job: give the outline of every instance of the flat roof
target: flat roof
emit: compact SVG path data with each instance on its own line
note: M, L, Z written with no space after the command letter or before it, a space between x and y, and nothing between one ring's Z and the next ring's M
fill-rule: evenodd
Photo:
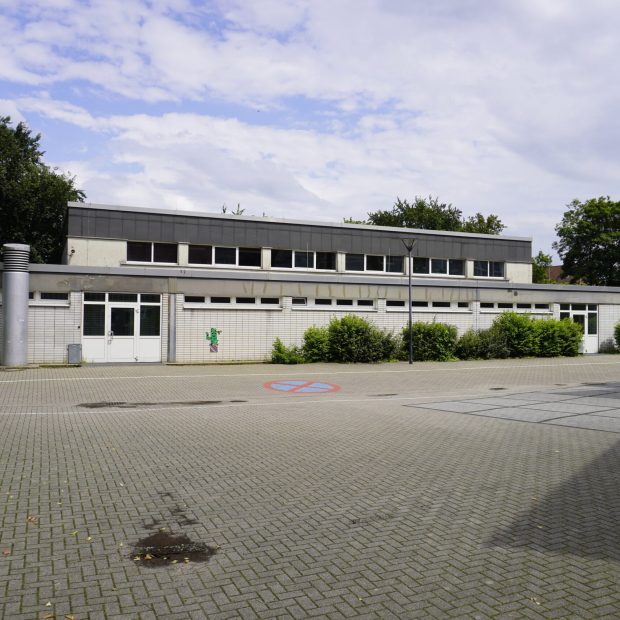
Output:
M276 224L295 224L309 226L325 226L340 229L348 229L377 230L405 235L441 235L465 238L500 239L515 241L532 242L532 237L523 237L437 230L407 228L371 225L365 224L352 224L340 222L300 220L284 218L277 218L262 216L242 215L206 212L187 209L168 209L137 207L70 201L67 205L72 208L82 208L98 210L117 211L151 214L180 215L190 217L275 223Z

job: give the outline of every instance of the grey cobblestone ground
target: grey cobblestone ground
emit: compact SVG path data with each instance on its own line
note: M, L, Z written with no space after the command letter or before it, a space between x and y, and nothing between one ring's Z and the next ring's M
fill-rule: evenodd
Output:
M444 618L620 618L620 438L615 425L620 413L620 356L599 356L572 360L366 366L97 367L0 372L0 615L4 618ZM131 544L161 528L185 533L193 540L221 547L209 561L149 568L131 558ZM268 380L298 377L335 382L343 387L339 393L312 395L279 394L262 387ZM586 420L591 428L560 425L561 420ZM609 427L592 431L592 418L609 420Z

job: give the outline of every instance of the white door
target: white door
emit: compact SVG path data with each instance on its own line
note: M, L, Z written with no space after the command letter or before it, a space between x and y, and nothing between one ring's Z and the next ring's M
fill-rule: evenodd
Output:
M115 305L111 304L108 306L109 316L109 328L107 334L107 362L133 362L138 361L136 346L136 334L138 307L137 305Z
M598 306L595 304L562 304L560 308L560 318L570 318L582 327L584 335L580 352L586 354L598 353L599 349L598 334Z
M83 348L82 355L84 361L89 363L114 362L161 362L161 296L157 294L101 293L84 293L82 344Z

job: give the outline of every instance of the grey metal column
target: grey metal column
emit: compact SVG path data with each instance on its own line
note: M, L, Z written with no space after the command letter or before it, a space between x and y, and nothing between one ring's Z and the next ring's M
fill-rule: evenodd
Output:
M3 311L3 355L2 362L4 366L23 366L27 365L28 349L28 313L29 291L29 258L30 246L21 244L5 244L3 248L4 254L4 269L2 283Z
M176 293L168 293L168 338L167 359L168 363L176 363Z

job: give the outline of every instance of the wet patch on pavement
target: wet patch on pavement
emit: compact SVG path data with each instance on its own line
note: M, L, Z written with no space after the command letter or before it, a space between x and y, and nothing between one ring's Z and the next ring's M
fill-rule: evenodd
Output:
M218 547L192 541L185 533L176 534L162 529L134 543L130 559L134 564L150 568L156 568L169 566L181 563L200 562L206 562L217 553Z

